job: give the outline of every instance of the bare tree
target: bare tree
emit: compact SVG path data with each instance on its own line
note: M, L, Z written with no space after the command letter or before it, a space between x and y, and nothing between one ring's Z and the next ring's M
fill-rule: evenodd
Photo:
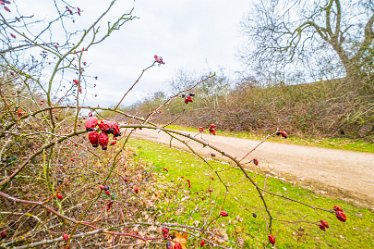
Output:
M242 23L243 30L249 38L250 42L242 57L245 63L256 66L262 71L270 68L284 73L288 70L302 72L309 71L315 73L317 68L325 72L328 65L328 73L332 77L339 77L346 76L351 79L366 77L373 73L373 39L374 5L372 0L361 1L357 0L348 1L332 0L319 1L297 0L278 1L274 0L260 0Z

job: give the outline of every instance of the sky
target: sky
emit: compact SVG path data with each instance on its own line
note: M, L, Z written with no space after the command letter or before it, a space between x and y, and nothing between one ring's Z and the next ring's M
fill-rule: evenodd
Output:
M134 1L118 0L118 3L105 20L113 20L122 13L127 13L134 7L133 14L139 18L125 24L120 30L113 33L107 40L93 48L85 54L84 60L88 62L87 73L98 76L96 83L97 87L88 91L87 98L87 104L106 106L115 105L121 96L136 79L143 69L153 63L153 55L157 54L163 57L166 64L159 67L155 67L146 72L139 83L125 101L125 105L129 105L158 91L171 92L170 80L182 69L195 74L200 74L218 70L222 67L228 76L233 77L236 71L241 70L241 64L238 54L240 49L244 44L244 37L240 30L240 22L251 7L251 0L155 0L151 1L141 0ZM82 9L82 15L74 17L75 23L71 22L68 27L73 29L79 26L87 26L103 11L110 1L104 1L81 0L69 2ZM24 0L17 3L19 9L24 13L32 13L46 20L55 14L52 0ZM104 23L102 30L106 29Z

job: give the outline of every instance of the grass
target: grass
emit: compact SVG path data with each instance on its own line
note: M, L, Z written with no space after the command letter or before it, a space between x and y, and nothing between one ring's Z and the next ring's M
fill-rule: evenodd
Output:
M374 144L360 139L338 138L304 138L296 137L291 134L288 139L284 139L270 138L268 141L280 143L294 144L299 145L311 146L324 148L345 150L352 151L374 153ZM228 131L218 130L217 135L233 137L256 140L260 140L264 138L266 134L256 134L248 132L240 131ZM170 125L166 128L177 130L181 130L193 132L197 132L197 128L180 126L178 125Z
M192 225L196 222L203 223L207 218L229 235L229 246L237 247L240 238L244 241L244 248L260 248L267 242L267 234L265 222L268 222L266 214L257 193L253 187L243 176L241 172L226 163L209 160L211 168L202 161L192 154L171 148L164 145L148 141L130 139L130 146L134 148L136 160L149 162L154 172L158 173L165 182L178 184L182 201L177 205L183 205L182 212L176 212L172 215L164 216L165 221L172 219L187 225ZM251 177L262 187L266 184L266 188L276 193L285 195L315 206L331 209L335 205L341 205L348 217L347 222L343 223L337 220L334 214L315 210L290 201L268 195L265 196L270 210L275 218L273 232L276 237L276 248L374 248L373 233L374 235L374 213L368 209L355 207L347 203L314 194L310 191L273 178L268 178L250 172ZM229 189L231 194L227 195L224 187L214 174L212 168L218 171L226 184L232 184ZM330 228L324 232L315 225L321 218L329 222ZM229 217L216 219L221 209L229 211ZM197 248L198 242L190 239L188 248ZM191 188L187 188L187 178L191 183ZM286 221L300 221L292 224ZM252 217L254 212L258 218ZM213 192L206 191L209 189L213 190Z

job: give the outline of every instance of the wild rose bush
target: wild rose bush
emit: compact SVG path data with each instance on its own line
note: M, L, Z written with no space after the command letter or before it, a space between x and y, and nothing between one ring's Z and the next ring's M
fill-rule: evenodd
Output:
M131 115L119 109L134 86L138 84L145 72L157 65L164 66L165 60L160 55L150 55L151 64L143 70L131 86L113 108L97 107L81 105L86 93L96 86L97 76L84 74L87 63L84 59L86 53L134 18L131 11L122 15L114 22L108 24L106 30L98 27L117 2L113 0L93 24L83 30L70 31L64 28L64 22L84 17L85 13L80 7L68 4L63 1L56 1L56 8L60 14L54 20L42 21L33 16L20 16L9 1L0 0L1 28L1 59L0 94L1 99L0 154L0 209L0 247L25 248L31 247L46 248L63 246L67 248L102 248L114 246L133 248L148 246L177 249L191 246L228 248L227 235L215 221L231 215L225 210L219 210L212 217L204 213L199 215L209 223L190 226L179 222L174 217L183 205L191 206L208 197L204 195L186 199L181 203L182 196L191 186L190 180L181 179L177 182L165 183L165 176L153 173L147 164L134 160L133 152L127 148L127 142L135 129L152 129L167 133L171 138L185 143L187 148L191 149L182 137L211 148L228 159L242 174L249 186L254 187L266 214L266 234L258 235L260 243L264 246L276 245L276 236L272 228L273 215L264 197L264 192L273 196L272 192L258 186L243 162L207 143L204 139L168 129L150 122L151 117L173 101L182 101L187 106L193 104L194 95L192 90L202 82L214 76L210 75L191 87L173 95L144 118ZM329 212L344 223L347 219L342 207L326 208L310 207L318 210ZM114 112L124 118L122 123L100 117L100 111ZM229 193L230 188L223 180L224 172L212 171ZM321 220L312 223L324 231L329 228L328 221ZM54 40L56 28L65 33L65 40ZM216 125L212 123L207 129L211 135L216 135ZM278 130L268 136L278 135L287 138L285 130ZM135 124L126 124L126 120L137 120ZM258 159L253 159L249 162L258 165ZM203 133L205 127L200 127L198 132ZM280 196L290 201L298 201ZM245 157L250 156L253 148ZM166 203L172 203L166 209ZM200 156L205 163L210 163Z

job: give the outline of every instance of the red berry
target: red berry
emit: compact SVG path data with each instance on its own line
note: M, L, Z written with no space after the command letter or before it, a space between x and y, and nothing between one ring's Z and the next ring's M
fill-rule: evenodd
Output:
M110 143L111 146L112 144L112 146L116 144L116 142L118 141L114 140Z
M205 241L203 240L201 240L200 245L202 247L204 247L205 243Z
M333 208L334 211L339 211L343 212L343 209L339 206L335 205Z
M85 127L87 131L93 131L96 127L98 124L98 119L95 117L90 117L86 119L85 123Z
M259 162L255 157L253 160L253 162L256 166L260 163Z
M209 130L210 134L215 135L216 135L216 130L214 128L210 128Z
M105 190L105 194L108 196L110 196L110 191L109 190Z
M186 96L184 101L187 105L189 102L193 102L193 100L191 96L187 96L187 98Z
M343 222L346 222L347 218L343 211L336 211L335 216L336 214L337 219Z
M283 130L280 130L275 134L279 136L280 134L283 138L287 138L288 136L287 132Z
M329 226L327 222L328 221L322 220L320 220L320 225L324 226L325 228L329 228Z
M108 211L109 212L114 202L112 201L111 201L107 203L106 207L106 211Z
M63 240L68 241L69 239L69 235L67 234L63 234L62 238L63 236Z
M225 217L229 216L228 215L228 212L223 210L220 212L220 216Z
M163 237L165 238L169 237L169 229L168 228L164 228L163 226L162 231Z
M199 127L199 129L198 129L200 133L203 133L204 132L204 128L203 127Z
M56 196L60 201L61 199L62 201L63 197L61 193L57 193Z
M187 179L188 188L191 188L191 183L189 179Z
M183 249L180 243L176 243L173 248L174 249Z
M91 131L93 132L89 132L88 135L89 142L91 143L93 147L98 147L99 143L98 139L99 137L99 133L95 132L97 131Z
M162 57L157 55L158 54L154 55L155 62L157 62L159 64L165 64Z
M136 186L134 186L133 189L135 193L139 193L139 188Z
M217 127L214 123L213 123L209 125L210 130L211 128L214 129Z
M268 235L269 242L273 245L275 244L275 236L274 236L271 234Z
M326 229L326 227L324 225L320 224L318 225L321 230L325 231Z
M106 150L107 148L108 143L109 139L107 134L103 132L101 132L98 137L98 142L102 149L102 150Z
M4 228L1 232L0 230L0 238L6 238L8 234L8 231L6 227L5 230Z
M73 80L73 84L77 86L77 84L78 86L80 82L78 81L80 80L75 79Z
M119 126L117 122L110 122L110 131L113 135L115 137L121 136L121 134Z
M100 129L100 130L104 132L105 133L110 133L111 123L109 121L103 120L98 124Z

